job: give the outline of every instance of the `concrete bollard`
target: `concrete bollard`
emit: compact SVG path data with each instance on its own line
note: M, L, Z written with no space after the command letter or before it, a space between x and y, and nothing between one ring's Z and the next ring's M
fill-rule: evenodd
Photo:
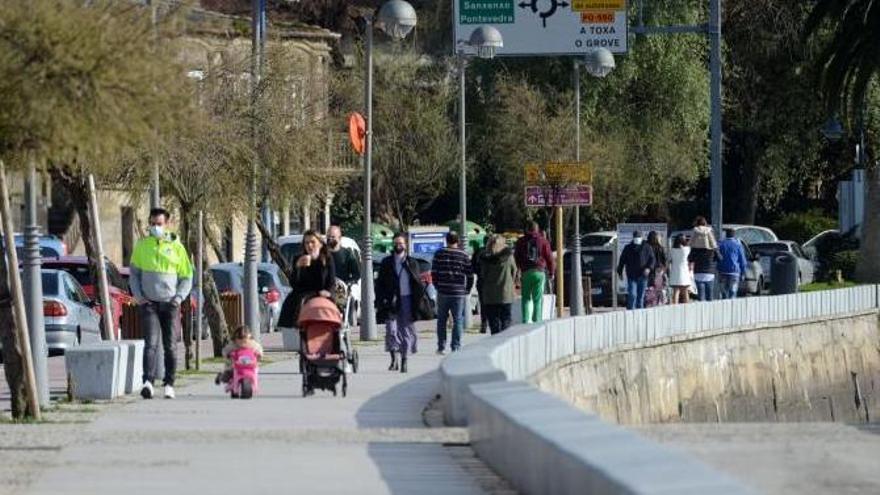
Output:
M285 351L300 351L300 338L299 329L293 328L279 328L282 334L282 346Z
M119 355L116 370L116 387L114 397L117 397L125 395L125 388L127 376L127 366L129 358L129 346L118 341L103 341L94 345L113 347L117 347L119 350Z
M128 358L126 363L121 363L121 367L124 366L125 370L125 388L124 393L129 394L139 391L143 385L142 374L144 347L144 340L121 340L120 344L128 346Z
M65 363L69 378L72 382L70 388L74 399L103 400L109 400L115 397L118 392L118 383L121 346L117 345L106 345L102 343L98 344L81 345L65 351Z

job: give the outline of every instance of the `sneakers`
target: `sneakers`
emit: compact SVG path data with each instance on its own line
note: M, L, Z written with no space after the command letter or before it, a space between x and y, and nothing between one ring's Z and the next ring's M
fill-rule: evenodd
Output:
M175 398L175 394L173 386L169 385L165 385L164 390L164 397L167 399L173 399Z
M154 394L153 384L149 382L145 382L142 388L141 393L142 398L147 399L152 399Z
M442 349L437 349L436 354L441 356L446 354L445 350L441 348Z

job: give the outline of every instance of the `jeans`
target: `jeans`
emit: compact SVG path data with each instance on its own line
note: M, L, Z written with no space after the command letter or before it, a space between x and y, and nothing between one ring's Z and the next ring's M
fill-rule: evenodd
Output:
M452 315L453 323L451 347L452 351L457 351L460 347L464 321L464 313L466 305L467 296L461 296L438 294L437 306L438 310L437 327L437 335L438 339L437 346L440 351L445 349L447 337L447 323L450 311Z
M492 335L499 333L507 328L511 325L511 303L505 304L487 304L483 306L484 316L488 321L490 331Z
M544 288L546 281L546 276L543 270L533 269L525 272L522 277L522 287L521 291L522 301L522 323L537 323L542 321L543 317L543 302Z
M645 275L636 279L627 278L627 309L640 309L644 308L645 299L645 295L648 279Z
M164 379L163 384L173 386L176 368L174 328L179 315L179 307L169 302L149 302L140 305L139 309L141 326L144 335L145 345L143 363L143 381L152 383L156 377L154 376L156 368L160 333L162 338L164 357Z
M713 292L715 280L702 282L698 281L695 282L697 287L698 297L700 301L713 301Z
M721 299L736 299L739 285L740 278L740 274L720 274L720 281Z

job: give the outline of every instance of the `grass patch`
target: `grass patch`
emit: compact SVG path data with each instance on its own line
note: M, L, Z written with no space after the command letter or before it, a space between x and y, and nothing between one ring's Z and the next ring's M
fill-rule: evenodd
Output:
M841 283L835 282L816 282L799 287L799 292L809 292L844 288L853 287L859 285L854 282L850 281L845 281Z
M206 370L202 370L191 369L189 370L180 370L176 373L181 376L192 376L211 375L217 372Z

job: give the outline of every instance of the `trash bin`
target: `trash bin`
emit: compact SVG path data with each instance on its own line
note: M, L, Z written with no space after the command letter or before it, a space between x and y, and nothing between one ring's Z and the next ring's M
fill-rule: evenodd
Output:
M786 252L780 252L774 254L771 259L771 294L776 295L792 294L797 292L798 288L798 268L797 259L792 255Z

